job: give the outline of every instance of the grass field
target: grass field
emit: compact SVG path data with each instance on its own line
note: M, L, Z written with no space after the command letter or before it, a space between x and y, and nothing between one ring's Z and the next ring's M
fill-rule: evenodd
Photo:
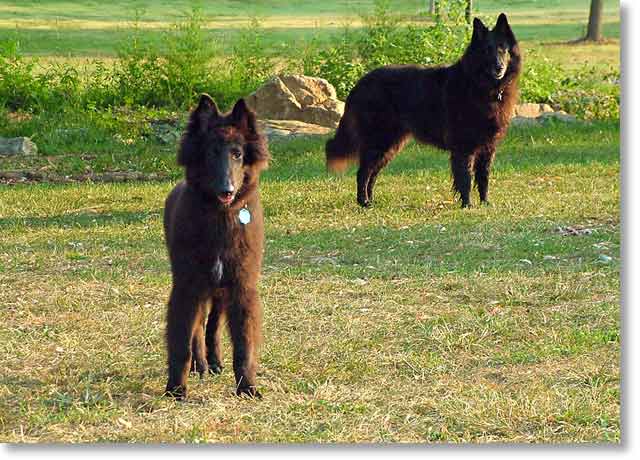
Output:
M160 396L165 381L164 310L171 282L161 231L161 203L174 182L101 185L37 185L0 188L0 303L4 315L0 327L0 440L6 442L178 441L191 442L392 442L620 442L619 205L619 131L616 123L515 127L499 151L491 189L492 206L460 210L451 195L446 154L412 145L380 176L376 207L365 212L355 205L354 172L339 178L324 174L322 139L272 143L273 163L261 186L266 215L266 257L261 290L264 306L264 342L259 382L265 399L253 401L235 398L228 346L225 351L227 370L219 377L191 381L191 400L178 404ZM567 226L581 231L579 235L567 235ZM160 159L172 163L171 153Z
M224 0L213 2L201 2L185 0L158 1L144 0L133 2L120 0L106 3L87 1L70 2L65 0L23 1L9 0L0 5L0 39L13 38L19 40L23 52L44 56L85 57L112 56L129 37L136 10L141 14L137 24L145 30L146 40L158 43L164 30L182 18L193 5L199 5L207 18L212 39L228 49L240 28L247 26L252 17L258 18L266 30L266 43L278 54L296 52L303 41L316 37L321 40L340 31L347 22L356 28L361 22L361 15L372 13L373 0L333 0L322 2L311 0L285 1L281 0L249 1ZM507 11L519 40L536 44L540 42L567 41L579 38L585 32L590 0L543 0L522 0L508 4L495 0L475 2L477 14L494 21L498 12ZM422 0L393 0L393 12L402 14L409 21L427 21L424 12L426 2ZM615 0L606 0L604 10L604 36L617 41L619 37L619 5Z
M0 171L25 170L62 177L92 172L129 171L159 174L157 182L0 185L0 442L451 442L620 443L620 132L617 120L512 127L498 153L490 188L491 205L460 210L452 194L447 155L412 143L379 177L374 209L364 211L355 204L355 172L336 177L325 174L323 137L271 142L273 161L261 184L266 218L266 250L261 291L264 307L264 337L258 381L263 401L235 398L229 346L225 341L225 371L221 376L190 380L190 400L180 404L160 396L165 384L164 313L171 282L161 228L163 199L183 173L175 165L175 145L160 145L149 133L149 119L185 115L147 109L116 108L112 111L66 112L58 118L45 112L3 114L2 136L33 136L41 155L0 159ZM146 40L155 41L194 4L189 0L135 1L4 0L0 6L0 39L17 38L23 52L41 57L40 63L65 62L92 67L94 58L111 62L131 31L134 9L144 10L139 23ZM506 9L526 56L546 57L561 69L619 66L619 22L617 1L605 0L605 44L569 44L584 33L590 0L522 0L514 1L482 0L474 2L480 15L492 18ZM261 19L270 51L276 56L299 53L306 39L328 39L347 23L358 28L361 14L371 12L373 0L222 0L201 3L212 39L226 51L252 15ZM410 22L426 21L423 0L397 0L392 8Z

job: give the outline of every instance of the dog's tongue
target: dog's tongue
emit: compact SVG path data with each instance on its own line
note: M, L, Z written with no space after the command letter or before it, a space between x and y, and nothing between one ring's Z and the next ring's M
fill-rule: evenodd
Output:
M221 203L226 205L231 203L233 201L233 197L232 196L226 197L218 196L217 198Z

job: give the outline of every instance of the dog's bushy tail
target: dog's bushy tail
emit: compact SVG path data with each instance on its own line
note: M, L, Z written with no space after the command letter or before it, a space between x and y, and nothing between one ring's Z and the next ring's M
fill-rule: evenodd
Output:
M340 121L334 137L328 140L325 147L327 169L332 172L343 172L350 164L358 161L357 155L358 151L358 146L356 128L350 111L346 110Z

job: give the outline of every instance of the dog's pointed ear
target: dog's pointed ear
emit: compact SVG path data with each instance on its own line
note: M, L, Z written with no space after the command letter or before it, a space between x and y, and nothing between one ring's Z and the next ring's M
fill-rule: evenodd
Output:
M505 38L509 41L511 45L515 44L515 37L509 24L505 13L501 13L498 18L495 26L493 30Z
M234 125L238 127L242 131L247 132L250 134L255 134L256 128L256 119L255 114L247 105L244 99L239 99L234 106L231 113L231 118Z
M207 94L202 94L195 109L191 112L186 130L182 137L177 159L179 165L186 166L196 164L202 157L201 153L202 149L200 139L210 128L212 121L220 117L219 109L213 99Z
M198 105L193 112L193 119L200 131L206 131L211 120L219 117L220 113L215 101L208 94L204 93L200 97Z
M473 27L472 42L484 39L488 31L488 29L479 18L474 18L473 23Z

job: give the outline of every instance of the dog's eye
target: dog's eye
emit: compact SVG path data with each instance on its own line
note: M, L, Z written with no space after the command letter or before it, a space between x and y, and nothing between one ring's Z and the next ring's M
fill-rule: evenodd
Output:
M233 150L231 153L232 158L236 160L238 160L242 158L242 152L239 150Z

